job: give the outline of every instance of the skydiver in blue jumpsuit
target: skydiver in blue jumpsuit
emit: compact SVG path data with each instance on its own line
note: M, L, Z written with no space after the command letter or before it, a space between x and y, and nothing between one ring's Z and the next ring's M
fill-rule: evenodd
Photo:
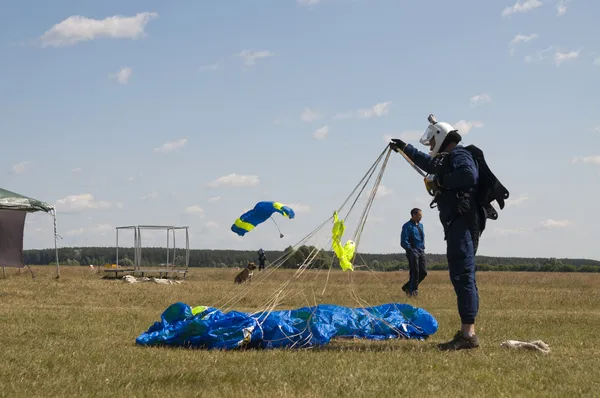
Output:
M459 144L462 138L456 129L448 123L438 122L430 115L430 124L419 142L425 145L429 145L431 150L430 154L424 153L399 139L392 139L390 146L394 151L402 150L413 163L427 173L426 182L428 189L435 193L435 201L437 205L447 244L447 258L450 276L457 298L457 304L462 326L453 339L437 346L442 350L470 349L479 347L479 342L475 332L474 323L478 312L479 298L475 275L475 258L479 237L478 222L480 216L472 194L479 178L478 167L470 152Z

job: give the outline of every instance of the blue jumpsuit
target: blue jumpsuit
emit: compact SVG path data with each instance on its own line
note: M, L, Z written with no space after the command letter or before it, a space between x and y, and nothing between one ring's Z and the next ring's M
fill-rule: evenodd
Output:
M458 216L457 209L460 200L457 196L457 190L471 193L478 182L479 175L476 163L469 151L459 145L452 150L446 166L441 170L434 168L434 158L407 143L404 152L418 167L431 174L442 175L441 193L437 200L440 220L444 229L447 246L447 258L450 276L457 298L458 311L463 324L474 324L478 312L479 298L475 277L475 254L476 248L472 236L472 225L466 215ZM471 194L467 200L469 209L467 215L477 214L477 207ZM477 220L476 216L471 218Z

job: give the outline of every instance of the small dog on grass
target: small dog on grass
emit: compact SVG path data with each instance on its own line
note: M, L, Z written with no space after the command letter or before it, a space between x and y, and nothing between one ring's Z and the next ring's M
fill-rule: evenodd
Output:
M256 266L254 262L249 262L247 266L236 276L234 281L237 285L238 284L249 282L251 282L253 272L256 268Z

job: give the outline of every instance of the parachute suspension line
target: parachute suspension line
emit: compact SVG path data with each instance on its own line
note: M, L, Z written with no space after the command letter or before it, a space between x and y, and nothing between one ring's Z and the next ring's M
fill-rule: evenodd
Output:
M357 250L358 248L363 231L371 208L378 191L381 182L391 153L391 148L388 147L387 151L387 155L381 167L378 175L371 191L369 198L361 216L358 226L353 239ZM354 261L356 254L356 250L352 261Z
M349 210L348 210L344 219L348 219L347 218L353 209L361 195L376 169L379 163L383 157L386 151L390 147L386 147L386 149L380 154L375 162L371 166L350 194L338 209L339 214L344 206L345 206L352 196L361 185L362 183L362 187L359 192L351 206Z
M323 228L333 217L332 215L330 218L325 221L290 248L293 249L286 252L274 261L264 275L257 281L244 287L236 294L235 294L222 304L223 307L228 306L224 309L230 308L236 304L252 290L258 286L287 261L294 253L295 248L305 243ZM225 296L215 304L215 308L223 300L228 296Z
M333 215L332 215L303 238L292 246L292 250L287 253L285 253L273 262L269 268L271 269L263 275L264 276L250 286L246 286L240 291L223 304L224 305L231 303L230 307L234 305L239 301L254 288L270 276L275 271L285 263L294 253L294 249L305 243L317 233L328 223L333 219ZM341 212L342 208L349 202L353 195L359 188L362 184L360 191L347 213L346 217L348 216L354 207L371 178L389 147L389 146L382 151L378 157L345 200L339 208L337 212ZM226 298L224 296L219 302Z
M328 223L333 219L333 214L299 241L293 245L289 251L284 253L272 263L267 272L262 273L261 278L257 281L244 287L222 304L223 310L226 311L230 309L240 301L244 297L263 282L287 261L294 253L296 248L304 244L316 234ZM358 194L350 208L347 212L346 217L350 214L365 188L368 184L383 156L387 153L386 163L389 156L389 146L387 146L381 153L350 194L345 200L339 208L337 212L341 212L342 208L349 202L353 194L360 188L359 194ZM303 274L305 269L314 262L316 255L310 256L310 262L305 261L301 266L302 270L298 269L293 278L296 279ZM272 295L272 299L276 302L283 298L282 293L292 280L290 279L279 289ZM227 294L215 304L215 308L220 303L227 298ZM329 269L330 273L333 262L333 256ZM331 237L328 242L331 244ZM273 222L277 225L274 219Z
M283 238L284 236L281 232L281 231L278 225L275 220L274 220L271 215L271 217L269 217L273 222L275 225L280 235L280 238Z
M374 185L371 191L370 197L361 217L361 222L360 222L354 237L355 245L358 250L360 239L364 230L370 209L371 208L375 198L391 153L391 148L390 148ZM377 281L382 287L384 291L389 290L385 288L383 283L373 270L362 257L358 251L356 250L354 258L351 261L354 262L357 255L361 258L369 272ZM360 298L355 290L351 286L351 294L359 306L366 307L370 306L366 300ZM398 334L406 337L406 334L383 319L378 317L374 317L380 321L385 323ZM364 311L366 315L373 317L370 313ZM395 301L390 297L390 302ZM418 328L418 326L413 324L414 327Z
M269 313L278 305L280 304L280 300L288 294L290 289L289 286L293 279L297 279L301 277L309 266L313 264L320 250L315 246L307 256L303 262L298 268L292 277L283 283L283 285L273 293L272 293L263 305L258 308L267 308ZM255 313L260 311L258 309ZM321 269L317 272L320 273ZM288 290L286 293L286 288ZM268 313L264 316L268 315Z

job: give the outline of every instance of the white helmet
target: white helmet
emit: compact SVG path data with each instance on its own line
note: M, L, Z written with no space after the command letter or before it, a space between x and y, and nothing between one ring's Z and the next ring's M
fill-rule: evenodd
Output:
M430 125L428 126L420 140L420 143L427 146L430 146L431 151L430 151L429 155L433 157L437 155L441 148L441 147L449 133L458 131L452 126L448 123L444 122L439 122L435 119L434 115L430 114L428 118Z

